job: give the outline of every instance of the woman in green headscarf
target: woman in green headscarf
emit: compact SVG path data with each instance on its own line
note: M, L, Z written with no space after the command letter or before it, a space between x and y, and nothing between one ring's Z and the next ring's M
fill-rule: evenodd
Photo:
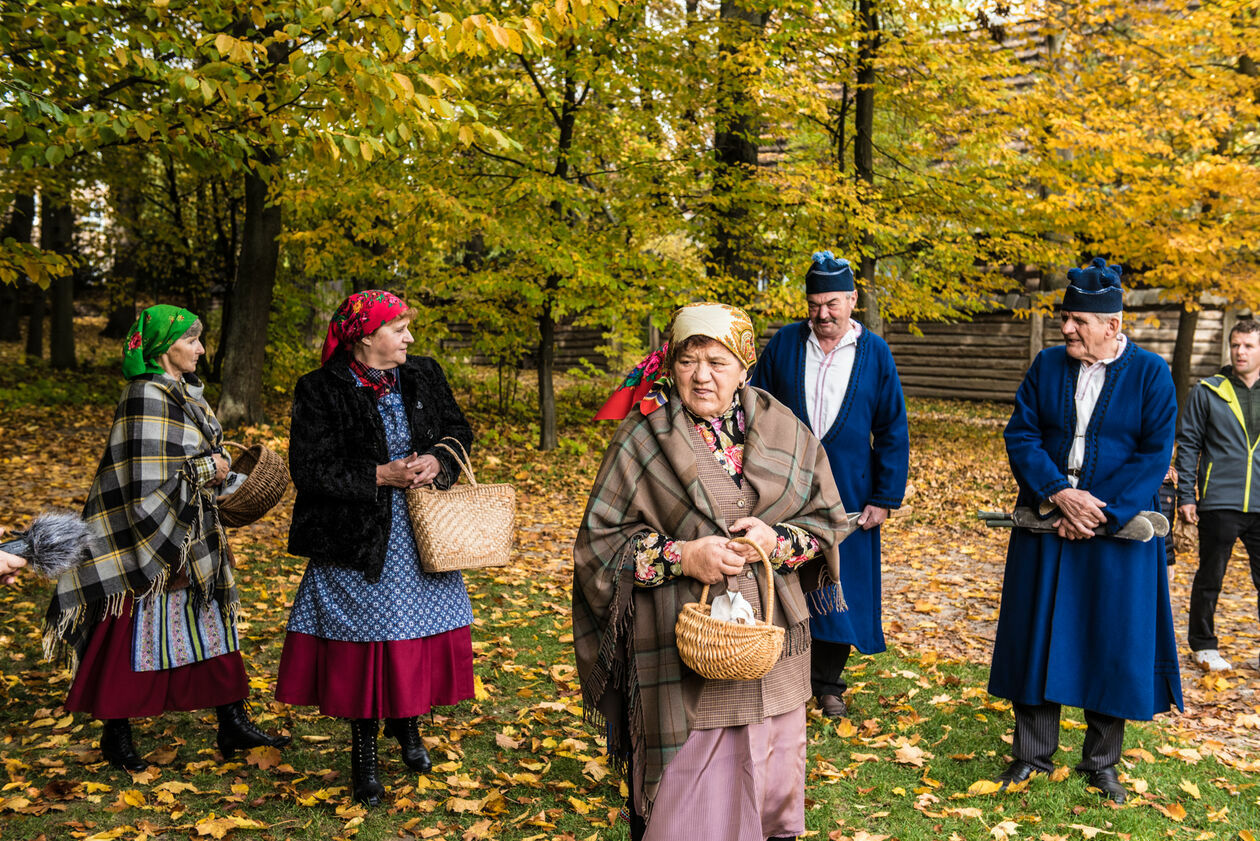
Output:
M66 703L67 710L89 712L104 722L101 747L105 759L117 767L136 772L146 766L134 747L129 720L172 710L195 710L214 706L218 714L218 745L226 758L248 747L287 745L288 737L269 735L251 722L244 708L248 682L239 650L236 622L238 600L228 544L219 522L216 501L230 475L219 423L204 398L204 387L194 372L204 349L201 343L202 324L195 314L176 306L158 305L144 310L128 333L123 352L123 374L128 379L82 516L91 534L90 558L60 577L45 620L44 654L77 670Z

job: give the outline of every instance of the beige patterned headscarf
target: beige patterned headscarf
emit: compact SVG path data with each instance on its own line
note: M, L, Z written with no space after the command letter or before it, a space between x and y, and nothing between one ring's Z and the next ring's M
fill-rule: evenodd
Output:
M751 320L742 309L719 303L705 302L685 305L673 313L669 332L670 358L672 363L675 350L684 340L694 336L703 336L716 340L732 352L748 370L756 361L756 337Z

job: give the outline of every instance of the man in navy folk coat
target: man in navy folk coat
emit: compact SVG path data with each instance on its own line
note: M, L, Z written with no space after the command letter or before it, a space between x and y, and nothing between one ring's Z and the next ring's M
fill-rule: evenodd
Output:
M849 610L837 613L827 599L811 599L812 690L824 715L835 718L848 714L842 697L847 687L843 672L853 646L866 655L886 650L881 621L880 523L901 504L907 480L909 451L906 405L893 358L886 342L850 317L857 298L850 264L827 251L816 253L805 277L809 319L786 326L774 335L754 369L750 383L773 394L811 428L824 446L846 511L859 512L859 526L840 545L840 582Z
M1175 391L1168 367L1160 357L1139 348L1120 332L1122 303L1119 268L1097 258L1087 269L1072 269L1062 307L1064 346L1049 348L1037 355L1018 391L1004 438L1022 506L1056 505L1050 520L1058 532L1046 534L1014 529L1010 541L988 691L1013 702L1015 725L1011 764L997 779L1005 787L1054 768L1051 758L1058 746L1060 704L1083 708L1087 726L1081 760L1076 767L1105 796L1120 804L1127 797L1115 767L1121 755L1125 719L1148 720L1182 701L1162 539L1139 542L1110 536L1144 510L1159 511L1157 492L1168 467L1176 416Z

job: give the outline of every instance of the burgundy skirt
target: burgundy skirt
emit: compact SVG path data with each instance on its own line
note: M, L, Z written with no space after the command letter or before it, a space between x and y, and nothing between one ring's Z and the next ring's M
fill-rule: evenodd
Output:
M302 633L288 632L281 657L276 693L277 700L288 704L318 707L325 716L353 719L407 718L428 713L433 705L452 705L474 696L473 651L469 625L424 638L397 641L353 642L330 640Z
M67 711L90 713L99 720L156 716L165 711L189 711L229 704L248 696L248 681L240 652L233 652L196 663L165 670L138 672L132 671L132 598L127 596L120 616L107 616L94 628L65 703Z

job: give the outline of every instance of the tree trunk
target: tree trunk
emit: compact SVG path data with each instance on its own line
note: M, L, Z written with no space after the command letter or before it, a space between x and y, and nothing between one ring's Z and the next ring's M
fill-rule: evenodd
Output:
M221 382L225 343L222 338L227 335L231 317L230 303L235 282L235 268L239 246L239 225L236 199L228 183L215 180L212 184L212 198L216 208L226 207L228 226L226 232L222 225L223 216L216 211L216 246L222 277L224 301L220 319L219 333L216 350L213 356L211 379Z
M1193 347L1200 311L1196 309L1192 310L1184 303L1179 317L1178 330L1172 362L1172 373L1175 389L1179 416L1185 405L1190 385L1192 355Z
M1036 357L1045 347L1045 315L1038 309L1031 314L1030 319L1029 341L1027 362L1030 367ZM1027 280L1027 266L1020 268L1020 276L1023 281L1025 290L1030 293L1047 291L1051 288L1048 273L1045 268L1038 269L1038 278L1034 289L1030 289Z
M27 314L28 322L25 351L26 358L43 359L44 331L44 323L46 304L46 293L40 286L27 281Z
M21 309L20 285L22 281L20 278L12 284L0 283L0 342L15 342L21 340L21 325L20 321Z
M232 329L233 315L233 303L237 285L234 280L225 290L222 308L220 315L220 325L218 341L218 345L213 356L213 361L211 365L210 380L222 383L224 363L227 353L227 337Z
M539 330L538 380L540 423L539 450L550 451L557 446L558 442L553 374L555 349L555 325L552 315L550 303L545 303L538 319Z
M856 176L865 183L869 198L874 194L873 132L876 74L875 62L879 46L879 24L875 0L859 0L859 44L856 74L854 160ZM860 278L858 305L863 315L863 326L881 337L885 333L877 287L875 281L877 244L869 230L861 235Z
M1223 367L1231 364L1230 343L1231 333L1238 320L1238 310L1232 307L1227 307L1223 312L1218 362L1219 366Z
M19 278L16 284L0 284L0 341L8 341L15 342L21 340L21 287L25 282L23 278ZM35 203L33 193L19 193L14 198L13 208L0 240L11 238L20 243L30 243L32 234Z
M538 390L540 427L539 450L550 451L558 445L558 436L553 374L555 350L555 326L553 314L553 300L560 281L558 276L550 275L545 282L542 306L538 317L539 333L538 356ZM577 110L576 83L572 74L567 74L564 83L561 113L558 121L557 156L552 175L560 182L567 178L574 136ZM566 212L560 201L552 201L551 210L559 218L563 219Z
M76 365L74 331L74 272L54 278L51 283L50 360L53 369L73 369ZM43 250L70 256L74 254L74 238L75 215L68 196L60 197L45 193L41 197L41 246Z
M714 144L716 167L713 188L715 207L724 208L714 212L712 245L709 257L712 270L719 276L736 280L739 287L747 288L756 281L757 273L749 245L753 241L748 229L749 205L739 197L755 174L759 153L759 118L751 105L757 101L751 92L753 70L739 66L739 53L749 43L761 37L770 13L745 7L740 0L721 0L719 11L719 64L732 69L720 75L717 85Z
M255 169L245 175L245 213L243 242L236 279L228 299L231 316L223 335L224 350L223 387L218 410L219 421L225 426L260 422L262 418L262 379L271 304L278 261L278 237L283 227L280 204L268 204L268 183ZM264 169L271 168L275 159L270 154L261 163Z
M136 317L136 289L138 270L136 255L141 239L135 225L139 215L141 197L132 180L121 177L118 183L111 187L111 202L114 211L116 226L111 274L107 286L108 295L106 324L100 334L107 338L118 339L125 338Z

